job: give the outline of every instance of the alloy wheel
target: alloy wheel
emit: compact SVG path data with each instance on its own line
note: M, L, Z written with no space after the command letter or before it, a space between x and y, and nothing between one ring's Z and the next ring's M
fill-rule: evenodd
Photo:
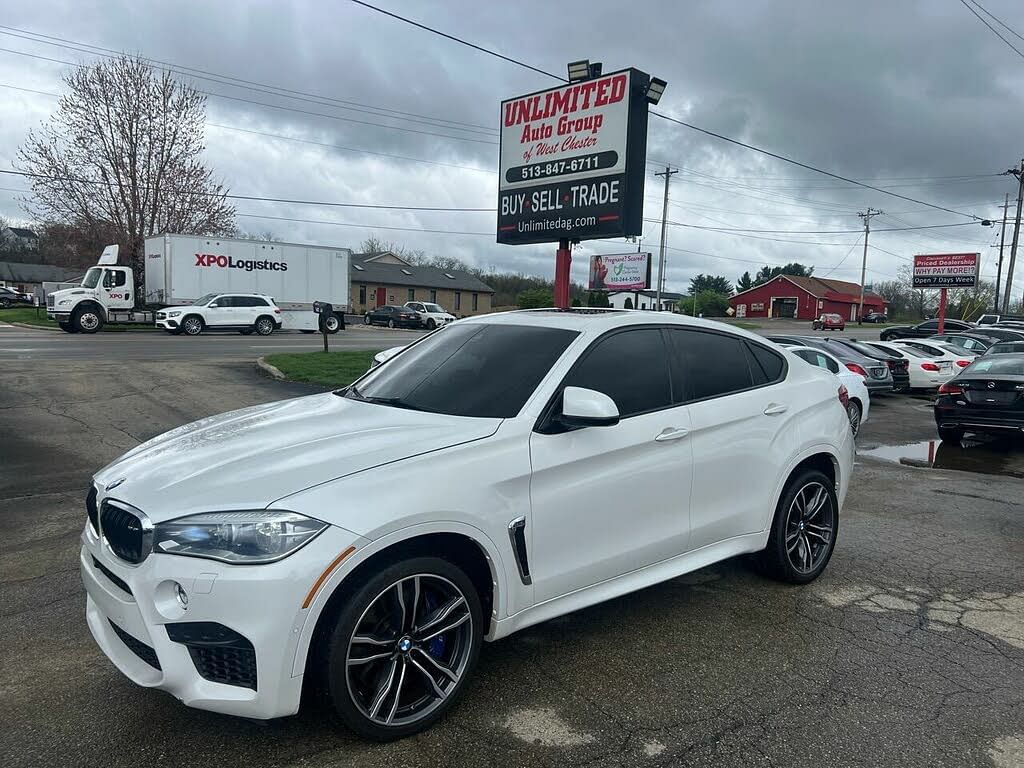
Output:
M256 328L258 335L270 335L274 329L273 321L266 318L262 318L257 321Z
M856 437L858 433L861 422L861 409L857 404L851 401L847 406L847 412L853 435Z
M187 335L198 335L202 329L202 323L198 318L192 317L188 317L182 324L182 328Z
M361 714L377 725L397 727L412 724L427 717L445 702L458 685L472 655L474 626L471 612L465 596L457 586L444 577L424 573L405 577L386 588L370 603L356 624L347 649L345 671L349 695Z
M787 556L793 568L801 574L807 574L813 572L829 554L835 525L835 511L830 494L821 482L813 481L802 487L795 495L788 511L784 529Z

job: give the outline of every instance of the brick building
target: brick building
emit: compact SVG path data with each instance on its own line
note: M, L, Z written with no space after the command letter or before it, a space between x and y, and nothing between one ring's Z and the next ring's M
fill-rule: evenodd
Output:
M765 283L737 294L728 299L736 317L769 318L791 318L810 321L825 313L836 313L848 321L856 321L859 309L861 285L854 283L823 278L781 275ZM874 311L886 312L885 299L867 290L864 295L864 314Z
M390 252L378 254L353 254L350 273L352 310L360 314L378 306L389 305L401 305L408 301L427 301L436 303L457 317L463 317L491 312L494 290L474 276L462 271L415 265Z

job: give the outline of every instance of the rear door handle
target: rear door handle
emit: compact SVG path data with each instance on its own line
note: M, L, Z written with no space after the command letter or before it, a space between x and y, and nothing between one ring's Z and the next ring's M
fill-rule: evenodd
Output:
M773 403L764 409L763 413L766 415L778 415L786 412L788 409L787 405Z
M676 440L686 437L690 431L685 428L666 428L653 439L659 442L664 442Z

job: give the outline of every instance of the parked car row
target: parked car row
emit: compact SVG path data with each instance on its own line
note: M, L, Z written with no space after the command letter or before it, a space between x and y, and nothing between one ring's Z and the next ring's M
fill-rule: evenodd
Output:
M364 325L384 325L390 328L425 328L430 331L453 322L456 318L436 303L411 301L402 306L384 305L371 310L364 314Z

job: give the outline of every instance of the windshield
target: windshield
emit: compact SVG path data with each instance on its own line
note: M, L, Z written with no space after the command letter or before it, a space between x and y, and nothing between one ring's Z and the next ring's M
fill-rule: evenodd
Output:
M82 282L82 287L87 288L95 288L99 282L103 270L99 267L93 267L88 270Z
M425 303L424 306L426 312L431 313L443 313L446 311L437 304L431 303Z
M516 416L543 378L577 335L576 331L545 327L487 324L457 325L423 339L346 390L337 392L349 398L398 407L459 416L487 418L510 418Z
M220 294L216 294L211 293L203 296L193 302L193 306L202 306L213 300L213 299Z
M879 354L895 356L891 350L887 349L883 351L851 339L845 339L838 343L844 344L866 356L876 358Z
M1024 376L1024 356L1019 357L986 356L978 359L965 369L964 374L982 374L1016 376Z

